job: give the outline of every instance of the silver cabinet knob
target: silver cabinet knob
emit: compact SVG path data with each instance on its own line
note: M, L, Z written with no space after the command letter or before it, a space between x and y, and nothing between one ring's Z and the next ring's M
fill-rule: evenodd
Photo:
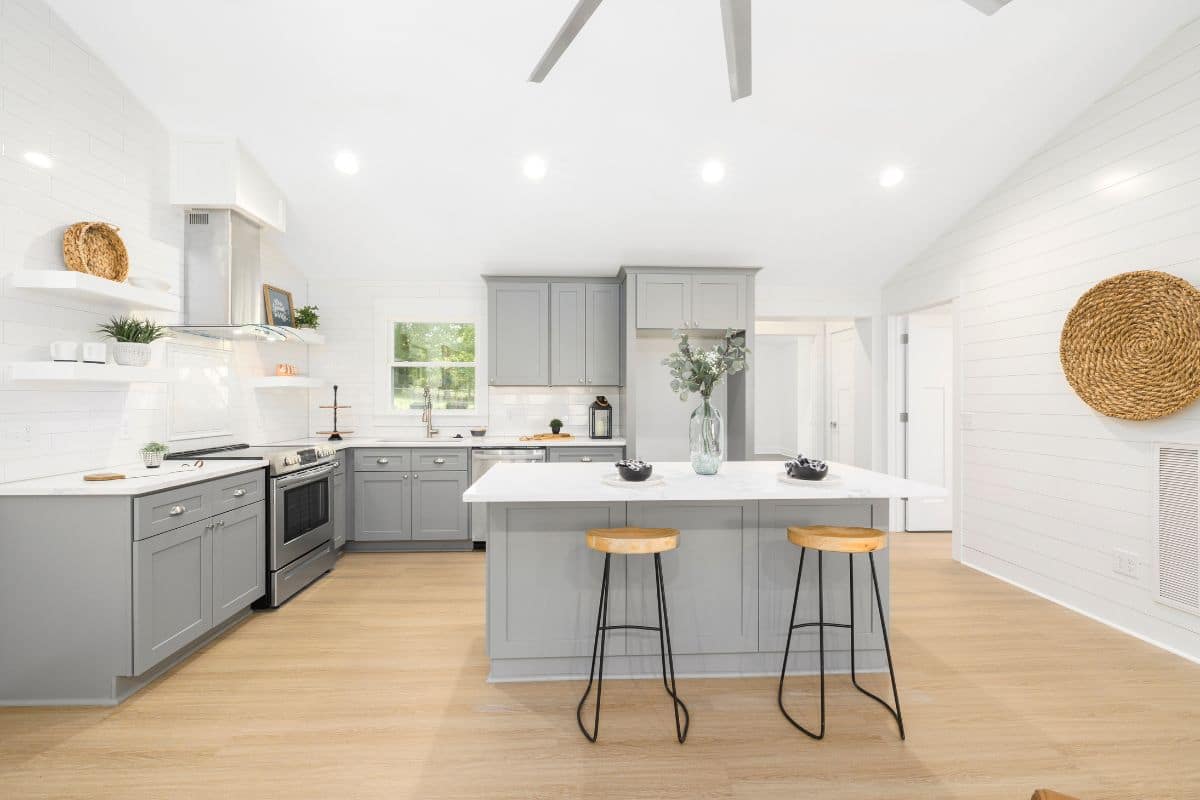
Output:
M408 478L408 474L404 474L400 477L402 477L402 480L406 480Z
M391 462L388 458L381 457L377 459L377 464L381 465L385 465Z
M580 383L584 383L585 381L586 380L582 377L580 377L579 380Z
M220 527L224 527L226 523L223 519L222 521L217 521L216 526Z
M416 473L414 473L413 476L412 476L414 480L419 480L420 475Z
M169 511L169 516L179 516L185 513L187 509L182 505L177 505L172 507Z
M433 459L433 463L436 464L440 465L445 463L445 458L441 457L440 457Z
M592 458L587 456L582 456L579 460L584 463L590 463L592 462Z
M246 490L242 488L238 488L233 492L233 496L238 498L242 497L246 495Z

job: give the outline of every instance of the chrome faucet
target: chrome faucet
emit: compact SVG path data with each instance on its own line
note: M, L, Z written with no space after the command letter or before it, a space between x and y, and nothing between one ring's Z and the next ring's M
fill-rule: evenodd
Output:
M423 410L421 420L425 423L426 429L426 438L434 438L435 432L432 426L432 402L430 386L426 385L423 388L423 395L424 399Z

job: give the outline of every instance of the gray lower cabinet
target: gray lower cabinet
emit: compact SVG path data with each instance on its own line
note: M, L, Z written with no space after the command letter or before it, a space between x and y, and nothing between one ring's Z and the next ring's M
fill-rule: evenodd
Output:
M467 472L418 472L413 474L410 486L411 504L411 538L415 540L456 540L468 538L468 508L461 498L468 486Z
M489 383L493 385L549 385L549 283L545 281L501 281L488 283L489 365Z
M212 528L212 624L217 626L265 594L265 506L262 502L221 514L210 521Z
M353 541L358 542L408 542L465 540L469 538L469 509L461 498L469 484L468 474L469 450L465 448L372 449L370 458L362 461L370 468L362 471L356 454L353 478ZM396 470L395 464L411 465L412 469ZM380 459L388 461L383 470L377 465Z
M351 499L347 493L345 471L344 467L339 467L334 475L333 484L332 512L333 518L333 544L335 548L340 548L347 542L347 517L348 505Z
M200 521L134 543L133 584L133 638L134 674L139 674L198 638L212 627L213 614L212 595L212 523Z
M410 473L390 472L356 472L354 476L354 537L356 541L403 541L413 539L410 521L411 487Z
M614 463L624 458L624 447L552 447L548 448L547 460L552 463Z

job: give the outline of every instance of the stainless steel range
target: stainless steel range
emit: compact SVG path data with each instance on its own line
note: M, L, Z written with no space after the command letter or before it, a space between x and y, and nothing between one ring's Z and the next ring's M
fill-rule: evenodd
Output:
M337 560L333 542L333 473L339 464L334 449L324 446L284 449L239 445L171 453L166 458L176 460L241 460L264 459L269 461L266 606L277 607L331 569Z

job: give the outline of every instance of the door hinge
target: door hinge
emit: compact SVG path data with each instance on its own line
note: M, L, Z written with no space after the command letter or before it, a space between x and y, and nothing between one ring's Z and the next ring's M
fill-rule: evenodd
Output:
M900 343L906 346L909 342L909 333L904 333L900 335Z
M900 423L909 423L909 412L900 412Z

